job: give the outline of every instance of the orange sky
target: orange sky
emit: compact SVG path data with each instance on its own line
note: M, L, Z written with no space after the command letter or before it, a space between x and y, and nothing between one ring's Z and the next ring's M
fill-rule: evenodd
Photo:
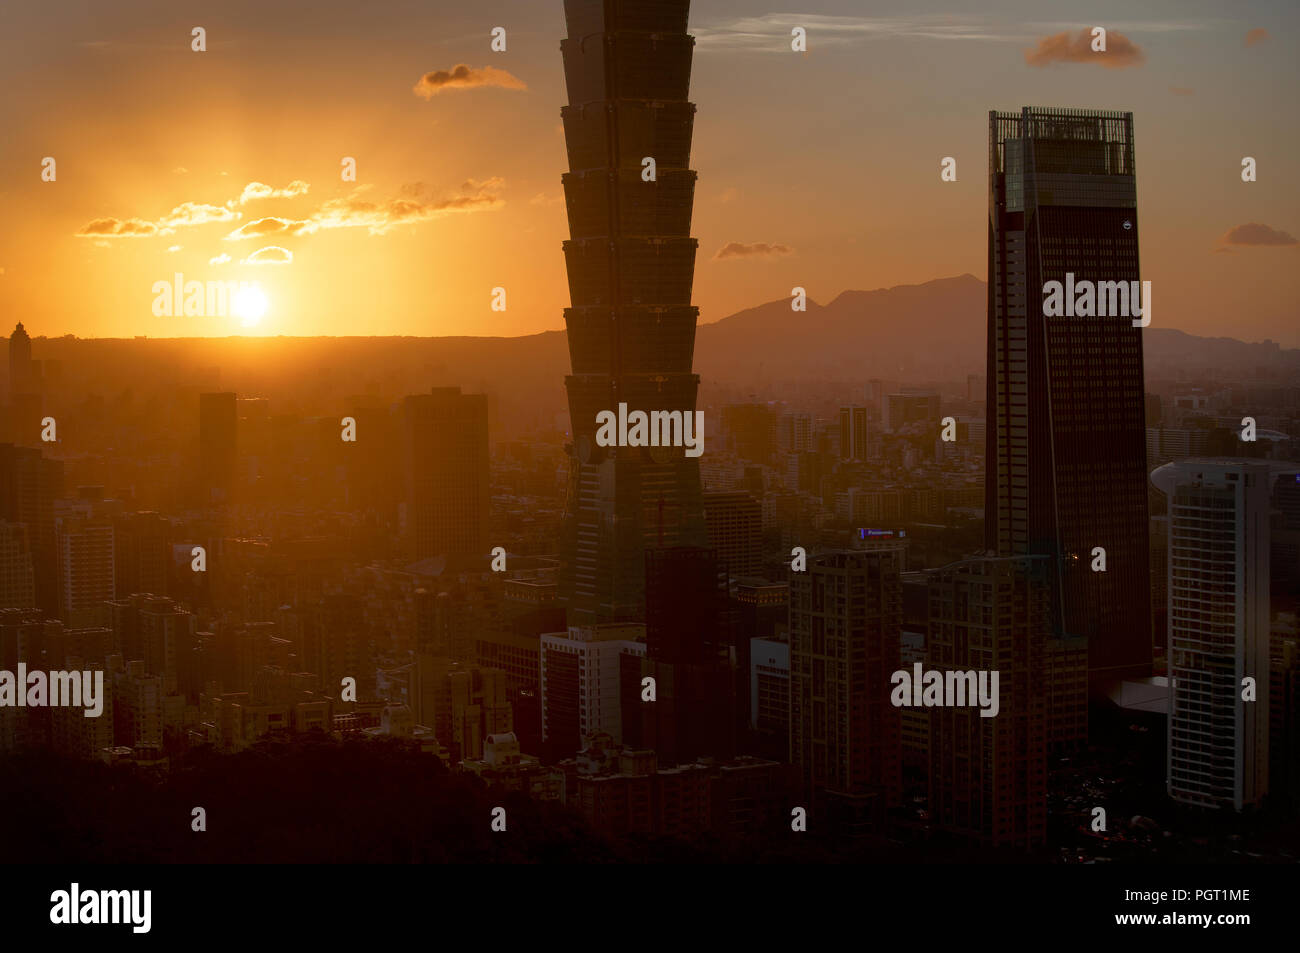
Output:
M513 335L561 327L568 298L560 243L568 236L559 177L567 166L558 112L566 100L558 41L565 35L561 0L473 4L377 3L204 4L147 1L125 7L65 2L0 13L0 116L6 139L0 158L0 309L39 335L414 334ZM805 286L813 298L964 273L985 277L987 111L1035 104L1134 110L1143 275L1155 285L1156 323L1198 333L1300 345L1297 309L1300 216L1293 7L1279 3L1152 2L1136 21L1124 3L1101 3L1087 14L1141 50L1137 61L1113 69L1084 60L1030 65L1025 55L1045 37L1079 33L1077 4L1002 2L975 16L957 5L888 4L866 16L849 0L827 2L818 15L775 15L742 0L716 0L693 10L696 198L693 232L700 240L694 298L706 323ZM153 286L179 272L188 280L256 280L270 299L256 329L235 317L155 316ZM422 76L459 65L499 71L483 85L415 91ZM789 24L807 24L809 53L789 51ZM958 182L939 181L941 157L958 159ZM1239 181L1245 154L1259 160L1259 181ZM492 52L490 29L507 29L507 51ZM356 183L339 178L344 155L357 161ZM40 181L43 156L57 161L57 181ZM207 52L190 49L195 24L207 30ZM506 288L506 312L490 309L494 287ZM244 195L251 182L294 194ZM748 253L716 258L732 242Z

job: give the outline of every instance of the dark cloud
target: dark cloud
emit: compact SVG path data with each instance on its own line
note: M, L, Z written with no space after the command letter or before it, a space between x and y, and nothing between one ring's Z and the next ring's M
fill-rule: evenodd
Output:
M1270 35L1267 29L1263 28L1256 28L1249 30L1244 36L1244 47L1251 47L1259 44L1269 39Z
M754 243L728 242L714 256L714 260L745 257L764 257L788 255L793 253L793 249L789 246L779 243L766 243L762 242Z
M1300 244L1296 238L1287 233L1259 223L1248 223L1230 228L1219 240L1219 245L1254 246L1288 246Z
M465 64L458 64L450 70L440 70L424 74L413 88L413 92L427 100L445 90L484 87L495 87L507 89L523 90L527 88L526 84L508 72L494 67L473 68Z

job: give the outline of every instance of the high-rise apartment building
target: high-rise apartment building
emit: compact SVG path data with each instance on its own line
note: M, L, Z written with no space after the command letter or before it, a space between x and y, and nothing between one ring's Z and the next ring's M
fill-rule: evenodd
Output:
M1259 806L1268 792L1270 584L1270 526L1272 485L1281 468L1267 463L1234 460L1194 459L1164 465L1153 472L1150 479L1168 498L1169 553L1168 566L1168 668L1171 689L1168 728L1168 792L1174 800L1202 807L1240 810ZM1246 678L1253 679L1254 699L1247 699Z
M928 573L928 628L925 644L927 669L943 672L945 682L974 671L977 685L980 673L997 673L996 715L986 717L967 691L966 705L929 707L929 806L935 826L984 846L1032 849L1046 842L1048 718L1045 684L1047 643L1050 635L1050 557L973 557Z
M640 619L644 606L644 550L647 545L702 545L706 540L698 461L681 446L626 447L597 445L597 415L604 411L665 412L693 420L699 379L691 370L697 309L690 304L697 241L689 235L696 173L688 167L695 106L688 99L694 38L686 32L689 0L642 3L565 0L568 37L561 43L569 103L562 111L570 169L563 177L571 236L564 246L572 306L564 311L573 373L566 378L573 440L561 586L571 625Z
M1140 278L1132 113L1026 107L1019 113L990 113L986 499L986 547L1002 556L1037 554L1052 556L1053 624L1058 635L1087 638L1092 688L1124 677L1149 675L1151 657L1142 328L1133 324L1138 315L1075 316L1072 300L1066 316L1045 316L1046 283L1115 283L1126 291ZM1091 570L1097 547L1105 550L1106 572Z
M36 604L33 556L26 524L10 522L0 518L0 608L33 608Z
M790 677L790 760L799 770L805 792L830 825L847 834L863 833L882 824L885 810L901 797L901 722L899 710L890 704L891 676L898 665L903 614L901 574L903 551L900 545L864 551L837 552L809 558L806 571L791 573L789 593Z
M416 560L445 555L451 565L464 567L486 562L489 551L487 529L490 489L487 395L462 394L459 387L436 388L429 394L408 396L404 403L407 471L406 522L413 555Z
M112 522L104 517L59 517L56 523L56 554L59 589L59 616L68 627L102 626L109 618L108 604L115 596L115 573L114 532Z

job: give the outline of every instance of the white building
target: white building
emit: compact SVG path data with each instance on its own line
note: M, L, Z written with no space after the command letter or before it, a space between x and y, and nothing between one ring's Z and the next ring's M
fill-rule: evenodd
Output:
M1164 465L1152 472L1151 481L1167 495L1169 505L1168 644L1170 690L1168 733L1168 793L1177 801L1202 807L1242 809L1259 805L1268 789L1269 654L1270 597L1269 536L1271 486L1281 467L1260 461L1192 459ZM1254 700L1244 700L1246 678L1254 679Z
M586 734L603 731L611 735L616 743L622 743L621 688L625 655L638 660L646 654L644 624L611 623L592 626L572 626L565 632L543 634L541 638L540 668L543 718L543 740L572 745L573 751L578 751ZM639 692L640 677L634 679ZM634 673L639 676L639 660Z

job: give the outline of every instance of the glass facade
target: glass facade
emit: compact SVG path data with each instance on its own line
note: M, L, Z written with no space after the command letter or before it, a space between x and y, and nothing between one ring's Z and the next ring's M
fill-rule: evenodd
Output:
M573 440L560 592L572 625L644 619L645 553L646 547L707 544L698 462L678 448L603 447L596 444L596 415L625 403L628 410L694 412L699 379L691 370L697 315L691 296L697 241L689 236L696 174L688 165L695 107L688 99L694 40L686 31L690 0L565 0L568 36L561 44L570 103L562 111L570 170L563 176L570 231L564 249L572 304L565 312L572 371L566 380ZM647 158L655 160L653 180L643 177Z
M1149 674L1152 652L1149 601L1148 537L1142 331L1128 315L1089 317L1043 315L1046 282L1127 282L1139 280L1138 235L1132 113L1026 107L1019 113L990 113L986 533L988 548L1000 555L1044 554L1054 557L1053 618L1056 635L1087 637L1092 681ZM1094 548L1105 549L1107 570L1093 572Z

